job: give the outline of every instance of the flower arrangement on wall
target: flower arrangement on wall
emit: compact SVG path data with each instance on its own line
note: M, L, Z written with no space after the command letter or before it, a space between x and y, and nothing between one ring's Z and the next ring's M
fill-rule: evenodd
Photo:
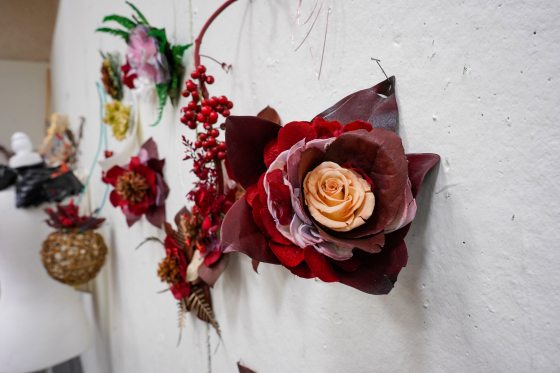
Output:
M128 226L132 226L144 215L153 226L162 228L165 221L165 200L170 192L163 175L164 159L159 159L157 145L150 137L142 146L137 156L132 157L127 165L121 166L115 165L103 174L103 182L113 187L109 199L113 207L119 207L125 216Z
M80 215L78 207L72 200L66 205L57 205L56 210L50 208L44 209L48 215L47 224L56 230L50 234L43 243L41 257L44 267L53 279L72 286L84 285L96 276L104 264L107 252L107 247L102 236L95 232L106 219L98 218L93 215Z
M120 84L132 89L154 85L158 99L158 112L156 120L152 125L156 125L160 122L165 104L168 96L173 105L177 105L180 94L180 86L184 69L182 59L185 52L192 44L170 44L165 29L151 26L146 18L134 4L127 2L134 14L130 17L113 14L103 18L103 23L115 23L121 27L116 28L108 27L99 27L96 31L113 35L121 38L127 43L126 60L120 68ZM114 66L105 62L103 66L109 65L114 72ZM118 90L114 90L115 94L118 98ZM111 95L116 101L120 100Z
M398 112L394 76L371 88L354 93L318 115L313 120L292 122L282 127L278 123L255 117L229 117L226 122L227 158L232 178L247 190L244 197L238 200L228 212L222 224L222 245L227 247L225 252L243 252L256 261L282 265L296 275L305 278L318 278L326 282L339 282L371 294L386 294L391 290L401 269L407 262L407 250L404 239L416 214L417 207L415 199L425 175L440 160L437 154L405 154L401 139L396 133L398 125Z

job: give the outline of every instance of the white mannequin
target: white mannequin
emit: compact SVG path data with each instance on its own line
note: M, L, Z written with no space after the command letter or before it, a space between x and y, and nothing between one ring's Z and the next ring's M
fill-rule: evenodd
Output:
M51 230L44 222L46 216L41 209L14 209L15 193L13 187L0 192L0 242L0 372L5 373L21 373L46 369L79 355L88 348L91 338L91 332L79 293L70 287L57 282L49 277L41 262L39 253L42 242ZM12 147L16 154L10 161L10 166L15 167L29 166L37 163L37 157L30 151L29 140L26 135L17 133L12 138Z
M16 168L34 165L38 164L42 162L41 156L37 153L33 151L33 147L31 142L28 136L24 133L20 132L17 132L12 135L11 140L11 147L15 155L10 158L9 163L10 168Z

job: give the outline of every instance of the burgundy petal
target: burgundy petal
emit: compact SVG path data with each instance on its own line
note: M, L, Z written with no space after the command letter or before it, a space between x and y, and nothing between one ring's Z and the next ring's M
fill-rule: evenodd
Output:
M418 194L421 185L426 175L440 160L440 156L436 154L428 153L423 153L419 154L407 154L406 156L408 160L408 170L409 178L412 184L411 188L414 198Z
M361 120L370 123L375 128L383 128L391 131L396 132L398 128L398 109L395 90L395 77L393 76L370 88L359 91L349 95L318 115L327 120L334 120L338 121L344 125L354 121Z
M198 274L201 279L208 285L213 286L221 274L225 269L227 265L229 259L228 255L224 255L218 262L211 266L206 266L204 263L199 266L198 270Z
M141 149L145 150L149 159L155 159L159 158L158 153L157 145L151 136L141 147Z
M281 127L277 124L266 120L253 117L240 117L232 116L227 118L226 123L226 141L228 161L235 180L239 182L245 189L257 182L261 174L267 170L263 159L264 147L277 136L278 132Z
M241 252L261 262L279 264L279 261L270 249L264 236L259 228L254 222L251 209L244 198L237 200L227 213L222 224L221 231L221 240L223 247L225 247L224 253L233 252Z
M149 222L156 227L161 228L165 221L165 205L154 207L153 207L146 213L146 217Z

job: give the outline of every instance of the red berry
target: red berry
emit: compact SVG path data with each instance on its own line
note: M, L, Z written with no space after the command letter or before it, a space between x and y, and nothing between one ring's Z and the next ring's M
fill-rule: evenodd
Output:
M222 160L226 158L226 153L221 151L217 153L217 156L219 160Z
M222 105L226 105L228 101L228 98L225 96L220 96L218 100L218 102Z
M203 141L206 140L207 136L207 134L205 133L200 133L198 136L199 140Z
M214 137L215 138L219 136L219 131L216 129L212 129L209 133L211 137Z
M218 104L218 99L215 97L211 97L209 100L209 101L208 105L212 107L216 107Z
M188 122L188 118L186 116L182 116L180 119L180 120L183 124L187 124Z
M198 65L196 69L200 74L201 72L201 74L206 72L206 67L204 65L200 65L199 66Z
M210 75L206 77L206 83L211 84L213 84L215 80L213 76Z
M192 101L188 103L187 107L189 110L193 110L193 111L197 109L198 105L197 106L196 102Z
M222 143L219 143L218 148L219 150L224 151L225 151L226 147L226 144L224 142L220 142Z
M212 137L207 140L208 146L209 147L214 147L216 144L216 139Z
M230 115L230 111L227 109L225 110L223 110L222 114L224 117L228 117Z
M204 115L204 116L208 116L212 111L212 109L208 106L202 106L200 113Z
M201 74L197 71L193 71L191 74L192 79L199 79L200 75Z
M213 155L211 151L207 151L205 154L205 159L209 161L210 160L213 158Z
M188 97L190 94L191 93L187 90L183 90L181 93L182 96L184 97Z
M188 80L186 83L186 89L191 92L196 91L197 87L192 80Z
M196 149L200 148L202 146L202 142L200 141L195 141L194 146Z
M233 107L234 106L232 101L228 101L226 104L226 106L228 109L232 109Z
M193 119L195 115L195 113L194 112L190 110L186 110L184 113L184 116L190 119Z
M201 113L199 113L198 115L197 113L196 120L199 122L204 122L205 120L205 116Z
M215 112L213 111L209 114L208 119L208 123L213 124L217 122L218 118L218 114Z
M200 98L199 94L197 93L199 92L194 91L196 92L192 92L192 97L193 101L198 102Z
M189 128L193 130L196 129L197 126L195 122L193 121L188 121L187 125Z

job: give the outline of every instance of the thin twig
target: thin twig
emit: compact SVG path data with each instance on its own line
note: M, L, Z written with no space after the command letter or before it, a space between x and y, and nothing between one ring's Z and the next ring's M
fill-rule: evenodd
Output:
M300 43L294 50L296 53L306 40L310 34L321 12L322 7L324 3L321 3L321 5L313 22L310 27L305 36Z
M329 18L332 10L333 9L329 7L327 13L325 31L322 49L320 64L318 75L318 80L320 79L322 70L326 45L328 30L329 22Z
M217 64L219 64L223 70L227 73L232 70L232 65L224 62L220 62L220 61L210 56L202 54L199 56L209 59Z

